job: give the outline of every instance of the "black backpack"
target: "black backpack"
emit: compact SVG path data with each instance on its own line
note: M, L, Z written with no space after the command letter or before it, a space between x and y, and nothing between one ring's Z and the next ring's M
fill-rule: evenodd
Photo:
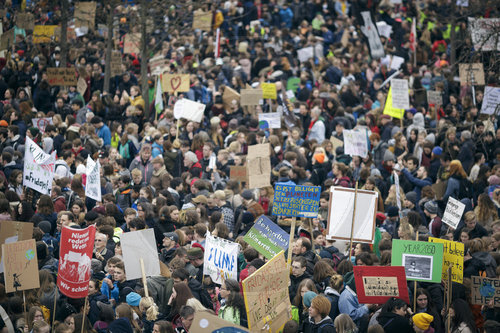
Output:
M458 198L457 199L459 200L467 198L472 200L473 196L474 196L473 192L472 183L467 179L460 179L459 188Z

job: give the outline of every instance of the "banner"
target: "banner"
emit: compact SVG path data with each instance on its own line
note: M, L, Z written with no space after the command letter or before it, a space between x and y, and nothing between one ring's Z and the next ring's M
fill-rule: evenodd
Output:
M439 243L443 244L443 257L442 276L442 280L446 281L448 278L448 268L451 267L451 275L452 281L459 283L463 283L463 277L464 259L465 253L464 244L462 243L446 240L437 238L429 237L429 242L434 243Z
M192 101L186 98L178 99L174 106L174 116L177 120L182 118L196 122L201 123L206 105L198 102Z
M459 72L460 82L461 86L469 85L485 85L485 78L484 71L482 63L460 63L459 66Z
M376 27L372 20L371 15L369 11L364 11L360 13L365 24L361 28L362 33L365 35L369 45L370 51L371 56L375 59L379 59L384 57L384 48L382 44Z
M379 266L355 266L353 271L354 275L357 295L360 304L383 304L390 298L395 297L403 300L408 304L410 304L408 290L406 280L405 271L403 267Z
M56 25L36 25L34 26L33 35L33 42L34 44L41 43L49 43L51 42L54 37L55 39L56 29L59 27Z
M261 83L261 88L263 93L262 98L265 99L277 99L276 83Z
M39 274L36 247L36 243L34 239L31 239L2 245L2 251L4 255L4 268L5 288L7 293L38 288L40 287L39 280Z
M271 167L270 160L270 147L269 143L264 144L252 145L248 147L247 161L247 165L248 183L250 189L255 188L259 188L263 187L270 186Z
M393 104L392 91L392 84L387 95L386 102L384 108L383 114L386 114L394 118L398 118L399 119L403 118L404 114L404 109L398 109L394 107L393 108L392 102Z
M189 331L191 333L250 333L247 329L222 319L217 316L212 314L207 311L196 311Z
M462 217L466 205L450 196L443 216L442 221L449 226L454 229L456 229Z
M344 153L353 156L359 156L365 158L368 154L368 138L365 130L343 130L344 146Z
M242 282L243 292L247 313L248 326L251 332L261 332L267 324L270 332L278 332L281 327L291 318L291 306L288 289L289 279L289 271L286 264L284 252L280 253L255 272L248 277Z
M240 95L240 105L243 106L254 106L259 105L261 100L262 100L263 93L262 89L252 89L248 88L250 89L242 89Z
M31 188L43 194L50 194L52 189L52 182L54 177L55 165L55 158L56 152L54 151L51 155L47 154L35 143L28 137L26 137L25 148L25 154L23 176L23 186Z
M443 244L395 239L393 239L391 266L404 266L407 280L440 283L442 277L443 255Z
M197 10L193 12L193 22L192 29L199 29L205 31L211 31L212 25L212 19L213 15L212 12L205 12L202 10Z
M85 196L95 200L98 202L101 202L101 183L100 168L100 164L99 160L93 161L89 154L87 159L86 172L86 179Z
M163 74L162 77L162 85L163 91L168 93L187 92L190 90L190 79L189 74Z
M281 128L281 117L280 113L276 112L272 112L274 113L260 113L258 114L259 124L259 128L262 129L277 129Z
M472 304L487 305L492 301L495 308L500 307L500 279L496 279L484 277L476 276L471 276L471 294Z
M93 252L96 229L95 224L83 229L75 229L63 226L61 233L60 253L57 283L60 292L70 298L82 298L88 296L88 287L91 274L91 261Z
M212 236L211 234L207 232L206 237L204 257L203 274L206 275L210 275L212 281L218 284L222 284L225 279L233 279L237 280L237 268L238 264L237 259L239 251L239 244L220 238Z
M485 114L492 115L499 111L500 99L500 87L494 87L486 86L485 88L483 101L481 111L480 113Z
M405 79L391 79L392 97L392 107L398 109L410 109L409 99L408 86L408 81Z
M43 133L45 132L45 130L46 126L50 124L50 125L54 123L53 122L52 117L47 117L43 118L33 118L32 121L33 126L37 128Z
M276 183L275 186L273 204L272 215L294 217L302 217L313 218L318 215L320 197L321 193L321 186L291 185L283 183Z
M124 265L125 265L126 279L129 280L138 279L142 277L140 259L143 259L145 272L145 276L153 276L160 275L160 265L157 250L154 229L145 229L143 230L123 233L120 240L122 248Z
M254 226L249 230L243 239L260 253L264 255L267 259L271 259L276 256L279 252L288 250L289 244L289 239L290 235L283 230L276 224L272 222L269 218L262 214L255 222Z
M77 86L77 79L75 73L75 69L72 67L68 68L47 68L46 72L48 77L48 83L52 86Z

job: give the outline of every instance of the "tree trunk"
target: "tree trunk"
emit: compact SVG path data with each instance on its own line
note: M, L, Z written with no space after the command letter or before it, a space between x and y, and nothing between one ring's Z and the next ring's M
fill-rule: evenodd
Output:
M141 40L141 86L142 96L145 102L145 111L144 109L146 119L149 119L150 114L149 101L149 96L148 73L148 64L147 45L148 41L147 34L147 4L146 0L142 0L141 3Z
M67 63L68 51L67 34L68 20L69 19L68 14L68 0L61 0L61 33L60 37L61 57L61 66L62 68L66 67Z
M113 44L113 19L114 9L112 5L108 7L109 12L107 17L108 37L106 42L105 65L105 70L104 85L103 90L111 94L110 88L111 72L111 63Z

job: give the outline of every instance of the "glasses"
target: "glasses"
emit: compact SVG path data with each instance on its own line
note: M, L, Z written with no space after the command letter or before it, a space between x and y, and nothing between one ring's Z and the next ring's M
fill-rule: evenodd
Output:
M136 210L139 212L143 212L145 210L141 209Z

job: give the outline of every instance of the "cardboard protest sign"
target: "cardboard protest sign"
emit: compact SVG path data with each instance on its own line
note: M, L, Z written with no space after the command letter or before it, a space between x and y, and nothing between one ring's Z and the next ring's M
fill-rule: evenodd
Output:
M14 45L15 41L15 31L16 30L12 29L8 31L3 33L0 37L0 50L10 50L10 48Z
M111 76L115 76L123 74L122 73L122 67L121 69L122 61L122 57L120 52L118 51L113 51L111 57Z
M169 93L184 92L188 92L190 89L190 79L189 74L166 74L162 76L162 85L163 91Z
M225 332L238 333L250 333L247 329L222 319L215 315L211 314L207 311L196 311L191 326L189 330L190 333L221 333Z
M391 79L392 97L392 107L398 109L410 109L409 99L408 86L408 81L405 79Z
M500 41L497 32L499 31L500 23L500 18L494 18L478 19L470 17L468 19L468 25L470 29L473 44L476 51L500 51Z
M85 94L85 90L86 92L88 86L85 79L84 78L80 76L78 79L77 84L77 89L78 93L79 93L83 96Z
M56 31L57 25L36 25L34 26L33 35L33 42L34 44L41 43L50 43L52 40L56 35Z
M368 151L368 139L367 135L366 130L343 130L344 144L344 153L353 156L359 156L363 158L367 157Z
M75 73L75 69L72 67L68 68L47 68L48 83L52 86L77 86L77 79Z
M394 118L398 118L399 119L403 118L404 114L404 109L400 109L393 107L392 86L392 84L387 95L386 102L384 108L383 114L386 114Z
M108 25L103 24L97 24L97 31L98 35L106 39L106 37L107 39L109 34L109 30L107 26Z
M207 232L206 237L204 257L203 274L211 277L212 281L218 284L222 284L225 279L237 279L237 265L238 267L237 259L239 251L239 244L217 237L212 236L211 234Z
M36 249L36 243L34 239L31 239L2 245L2 250L4 257L4 266L5 288L7 293L25 290L38 288L40 287L38 265Z
M168 67L168 59L167 59L162 55L158 56L156 56L152 58L148 61L149 66L152 72L153 71L159 70L160 74L162 69Z
M465 208L465 204L464 204L458 200L457 200L450 196L444 213L443 215L442 222L443 222L450 226L451 228L456 229L462 217Z
M451 275L452 281L459 283L463 283L463 278L464 258L465 252L463 243L456 242L437 238L429 237L429 242L434 243L439 243L443 244L443 257L442 276L442 280L448 280L448 268L451 267Z
M99 160L96 160L95 163L89 155L87 159L86 172L86 179L85 196L95 200L99 203L101 200L101 187L100 164Z
M443 103L443 99L441 91L427 90L427 103L430 105L441 106Z
M64 226L61 232L60 253L57 283L60 292L71 298L79 298L86 297L88 293L88 287L91 274L91 265L96 229L95 224L83 229L76 229Z
M247 161L247 165L248 183L250 189L255 188L259 188L267 186L270 186L271 165L270 162L270 150L269 143L264 144L252 145L248 147Z
M291 306L288 289L289 279L289 273L283 252L281 252L255 272L248 277L242 282L244 298L247 312L248 326L252 332L261 332L265 325L269 325L270 332L278 332L281 327L291 318Z
M364 11L360 13L363 19L364 24L361 28L362 33L365 35L369 45L371 55L374 59L378 59L384 57L384 48L382 44L376 27L372 20L371 15L369 11Z
M31 239L33 236L33 223L26 222L4 221L0 221L0 245L19 241ZM4 265L0 264L0 273L3 272ZM0 247L0 257L3 261L1 246Z
M353 218L355 189L339 187L331 187L330 193L327 232L327 236L331 239L350 240L352 219ZM353 235L353 240L359 242L373 243L375 231L375 217L377 206L378 196L377 192L362 190L357 191L356 205L357 209L355 215Z
M247 167L245 166L230 166L230 179L232 179L236 180L240 182L247 182L248 180Z
M205 31L211 31L212 25L212 19L213 15L212 12L205 12L202 10L197 10L193 12L193 22L192 29L199 29Z
M43 194L50 194L52 189L52 182L54 177L55 165L55 151L51 154L47 154L35 143L28 137L26 137L25 148L25 154L23 176L23 186L31 188Z
M227 86L226 86L223 93L222 97L223 101L223 104L226 109L231 109L233 105L236 105L240 100L240 94L235 90Z
M268 259L275 257L279 252L288 250L289 245L289 239L290 235L283 230L276 224L272 222L269 218L262 214L255 222L254 226L247 233L244 238L245 241Z
M433 190L436 195L436 199L441 200L443 197L447 187L447 181L443 182L441 180L441 182L433 184L431 186Z
M79 28L80 27L87 27L93 30L95 25L96 2L76 2L75 5L74 15L75 21L75 27Z
M496 308L500 306L500 279L489 278L485 277L475 276L471 276L471 296L472 304L486 305L493 300L494 306Z
M262 89L243 89L241 90L240 99L240 105L243 106L252 106L259 105L261 100L262 100L263 93Z
M176 100L174 107L174 116L177 120L183 118L189 120L200 123L203 117L206 105L204 104L192 101L186 98Z
M268 129L281 128L281 117L280 113L276 112L271 112L273 113L260 113L258 114L259 124L259 128L262 129Z
M485 85L485 78L484 71L482 63L460 63L459 66L459 71L460 83L462 86L469 85Z
M126 54L132 54L132 53L136 54L140 53L140 49L141 35L140 33L127 33L124 37L123 49L123 53Z
M34 28L34 17L32 13L26 12L23 12L16 14L16 26L21 29L29 30L33 30Z
M4 243L1 244L9 244L14 243L18 241L19 241L17 234L16 236L13 236L6 238ZM1 245L0 248L0 273L4 273L4 259L5 258L1 257Z
M32 121L33 126L37 128L43 133L45 132L45 129L47 125L49 125L53 124L53 120L52 117L45 117L43 118L33 118Z
M330 142L332 143L332 150L335 151L337 147L342 147L344 146L344 142L341 140L337 138L332 135L330 138Z
M261 88L263 93L262 98L265 99L277 99L276 83L261 83Z
M297 50L297 56L300 62L305 62L309 60L310 58L314 58L314 49L312 46L308 46L310 47L307 47L300 49Z
M143 259L145 272L145 276L153 276L160 275L160 265L157 253L154 229L145 229L138 231L123 233L120 238L122 249L126 275L127 280L138 279L142 277L140 259Z
M283 183L276 183L274 193L272 215L294 217L316 217L318 213L321 190L321 187L317 186L295 185L291 185Z
M442 277L443 245L439 243L433 243L414 241L395 239L393 239L391 265L394 266L404 266L407 280L439 283Z
M491 115L499 112L500 98L500 87L494 87L486 86L485 88L483 101L481 111L480 113L485 114Z
M409 304L409 296L406 281L405 271L403 267L379 266L355 266L353 271L354 275L357 295L360 304L383 304L390 298L395 297L403 300Z

